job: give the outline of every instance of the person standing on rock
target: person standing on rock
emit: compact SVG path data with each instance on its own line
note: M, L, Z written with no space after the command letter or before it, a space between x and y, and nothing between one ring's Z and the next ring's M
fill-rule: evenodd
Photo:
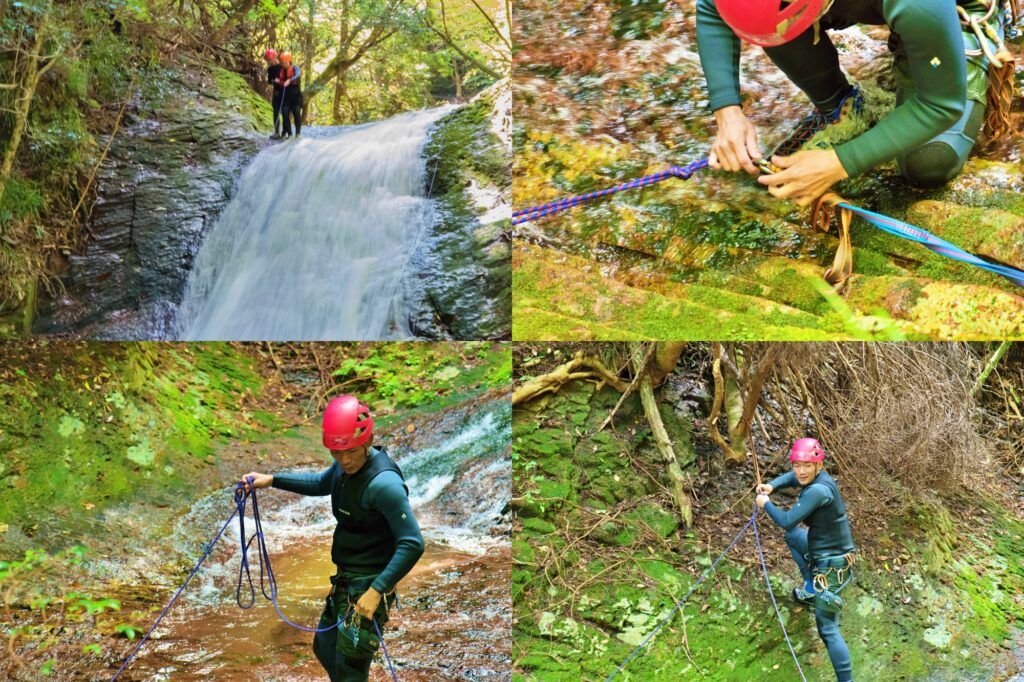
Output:
M277 82L282 68L277 52L272 49L265 50L264 58L267 63L267 80L273 87L272 98L274 133L271 139L280 139L279 125L281 109L283 104L283 87Z
M350 394L333 398L323 414L322 440L335 462L320 473L247 473L242 480L244 487L264 488L269 486L304 495L331 496L332 510L337 521L330 554L337 569L318 628L326 628L338 622L338 628L314 635L313 651L333 682L362 682L367 681L372 658L380 644L379 630L387 622L390 608L396 601L395 586L412 568L423 554L424 543L418 522L411 508L402 472L383 448L373 446L373 420L367 406Z
M803 578L803 584L793 590L792 596L797 601L814 606L817 630L827 650L839 682L853 681L851 656L839 629L839 619L843 603L838 593L853 579L852 567L855 549L843 500L835 481L824 469L825 451L815 438L801 438L792 445L789 458L792 470L758 487L757 506L764 510L776 525L784 529L786 542ZM782 511L771 502L769 496L773 491L784 488L800 488L798 500L788 511Z
M937 187L960 173L985 121L987 103L991 107L989 127L999 131L1008 121L1008 94L1012 94L1012 58L1002 41L1007 7L1012 3L1015 17L1018 0L943 0L799 0L784 5L781 0L697 0L697 42L718 130L708 161L713 168L756 174L761 153L755 128L742 111L739 86L740 39L765 48L766 54L810 99L815 108L773 152L772 161L782 171L757 178L775 197L792 199L803 207L824 194L837 181L858 175L895 158L902 174L916 185ZM888 46L895 55L896 109L879 120L859 88L850 83L840 67L838 53L826 30L846 28L855 24L887 25L891 32ZM989 66L999 71L990 88Z
M294 120L295 130L295 136L299 137L301 133L301 120L303 101L301 89L301 70L299 66L292 64L292 57L290 53L284 52L279 55L282 67L277 79L277 84L284 89L282 110L283 122L283 138L291 138L291 120Z

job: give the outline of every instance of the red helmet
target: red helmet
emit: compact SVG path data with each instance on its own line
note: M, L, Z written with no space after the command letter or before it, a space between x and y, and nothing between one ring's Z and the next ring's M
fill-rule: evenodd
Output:
M322 428L324 446L330 450L346 450L363 445L369 441L372 435L373 421L367 406L351 395L344 395L335 398L331 401L324 412Z
M825 457L825 453L819 441L813 438L802 438L795 441L791 448L789 459L790 462L822 462Z
M273 59L278 57L278 56L277 52L273 49L267 49L264 54L265 58L269 59Z
M722 18L740 38L750 43L763 47L772 47L784 44L797 37L825 14L832 5L832 0L795 0L784 5L784 0L714 0Z

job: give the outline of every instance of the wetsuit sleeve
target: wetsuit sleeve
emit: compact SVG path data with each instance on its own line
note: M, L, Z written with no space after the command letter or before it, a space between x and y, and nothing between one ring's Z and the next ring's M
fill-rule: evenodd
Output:
M698 0L696 7L696 31L699 56L705 76L710 97L709 107L713 112L727 106L740 105L739 66L741 43L739 39L721 17L713 0Z
M788 511L783 511L778 508L770 501L765 504L764 510L776 524L786 530L794 528L816 509L832 501L832 496L826 487L822 485L812 484L804 492L795 504Z
M777 477L768 484L772 486L773 490L777 490L787 488L796 487L799 485L794 472L790 471L783 474Z
M966 106L967 84L964 44L955 3L929 0L886 0L882 9L890 29L899 35L906 47L909 67L916 92L869 131L835 149L841 163L851 177L861 174L875 166L907 153L954 125L962 115Z
M364 500L369 508L377 511L383 515L396 539L396 550L389 563L370 586L382 594L390 592L395 586L412 568L424 553L424 543L418 522L413 512L402 480L395 472L387 471L375 477L366 489Z
M301 77L301 67L295 64L294 69L294 76L287 82L292 83L299 81Z
M308 496L325 496L331 493L334 477L338 466L335 462L331 467L318 473L306 472L282 472L274 474L272 487Z

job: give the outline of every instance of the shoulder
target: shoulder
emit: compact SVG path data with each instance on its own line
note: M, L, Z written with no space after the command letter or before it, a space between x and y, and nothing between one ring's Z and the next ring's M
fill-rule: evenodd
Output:
M825 483L815 482L806 487L801 497L806 497L808 501L828 503L832 501L833 497L832 491Z
M393 500L407 497L405 486L401 477L394 471L387 470L380 473L373 478L368 485L367 492L371 500Z

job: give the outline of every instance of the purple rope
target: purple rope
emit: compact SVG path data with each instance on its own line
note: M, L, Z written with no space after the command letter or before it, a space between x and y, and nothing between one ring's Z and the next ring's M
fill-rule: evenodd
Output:
M806 682L806 678L803 672L785 626L770 582L756 520L756 516L758 512L756 505L752 519L756 543L761 566L772 602L785 638L786 642L802 680Z
M197 572L203 562L211 552L214 546L234 517L238 512L237 507L211 542L207 545L203 555L193 569L186 580L179 589L135 648L129 655L118 670L110 680L114 682L122 672L133 659L174 603Z
M394 682L399 682L393 666L391 659L387 650L381 630L374 617L372 621L381 643L383 653L389 669L394 680Z
M604 680L608 682L624 669L631 659L635 657L654 636L672 617L684 604L700 584L704 581L717 565L737 543L751 525L755 524L756 508L755 512L727 547L693 585L682 599L676 602L675 606L656 626L612 674Z
M660 182L673 177L687 181L696 172L709 166L707 159L703 159L684 166L673 166L665 170L604 189L581 195L567 197L545 204L513 212L512 225L526 223L556 213L563 211L583 203L619 192L646 186Z

